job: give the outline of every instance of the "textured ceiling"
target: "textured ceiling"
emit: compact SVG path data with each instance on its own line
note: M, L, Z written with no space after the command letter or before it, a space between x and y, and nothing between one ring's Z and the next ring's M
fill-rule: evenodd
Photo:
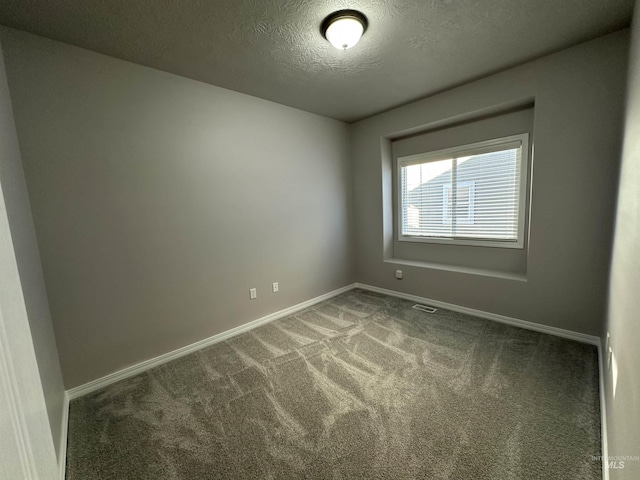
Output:
M354 121L459 84L627 26L631 17L634 0L280 0L1 0L0 23L116 57L345 121ZM319 25L326 15L340 8L354 8L366 13L370 27L359 44L346 52L336 50L320 36Z

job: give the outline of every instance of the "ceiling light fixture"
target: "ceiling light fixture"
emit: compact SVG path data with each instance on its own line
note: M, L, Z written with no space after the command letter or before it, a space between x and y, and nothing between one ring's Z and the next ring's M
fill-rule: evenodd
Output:
M368 21L364 14L358 11L346 9L334 12L325 18L321 25L321 34L336 48L342 50L348 49L356 45L366 30L368 25Z

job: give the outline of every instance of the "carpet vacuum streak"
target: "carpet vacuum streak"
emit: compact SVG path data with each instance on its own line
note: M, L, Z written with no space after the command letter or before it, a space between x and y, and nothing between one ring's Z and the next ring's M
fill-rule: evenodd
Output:
M256 479L500 479L601 479L601 463L591 458L601 452L597 354L596 347L441 309L432 315L412 309L413 302L356 289L72 401L70 411L67 467L67 480Z

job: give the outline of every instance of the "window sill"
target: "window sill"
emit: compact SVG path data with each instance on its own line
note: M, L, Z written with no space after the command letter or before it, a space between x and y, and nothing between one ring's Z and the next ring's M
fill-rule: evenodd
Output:
M460 246L471 246L493 248L524 249L524 243L522 239L512 242L502 241L482 240L455 238L420 237L404 235L398 235L398 242L419 243L438 244Z
M451 272L489 277L499 278L508 280L526 282L527 278L526 274L505 272L501 271L475 268L452 265L441 264L429 262L415 261L396 258L388 258L383 261L386 263L411 266Z

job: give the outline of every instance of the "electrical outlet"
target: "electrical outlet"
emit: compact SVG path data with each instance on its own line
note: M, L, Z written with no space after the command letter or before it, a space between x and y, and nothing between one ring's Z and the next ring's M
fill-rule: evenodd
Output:
M403 271L401 270L396 270L395 273L395 278L401 280L403 277Z
M255 288L251 288L250 291L250 299L256 299L257 297L257 289Z
M279 283L277 282L272 283L273 293L277 293L279 290Z

